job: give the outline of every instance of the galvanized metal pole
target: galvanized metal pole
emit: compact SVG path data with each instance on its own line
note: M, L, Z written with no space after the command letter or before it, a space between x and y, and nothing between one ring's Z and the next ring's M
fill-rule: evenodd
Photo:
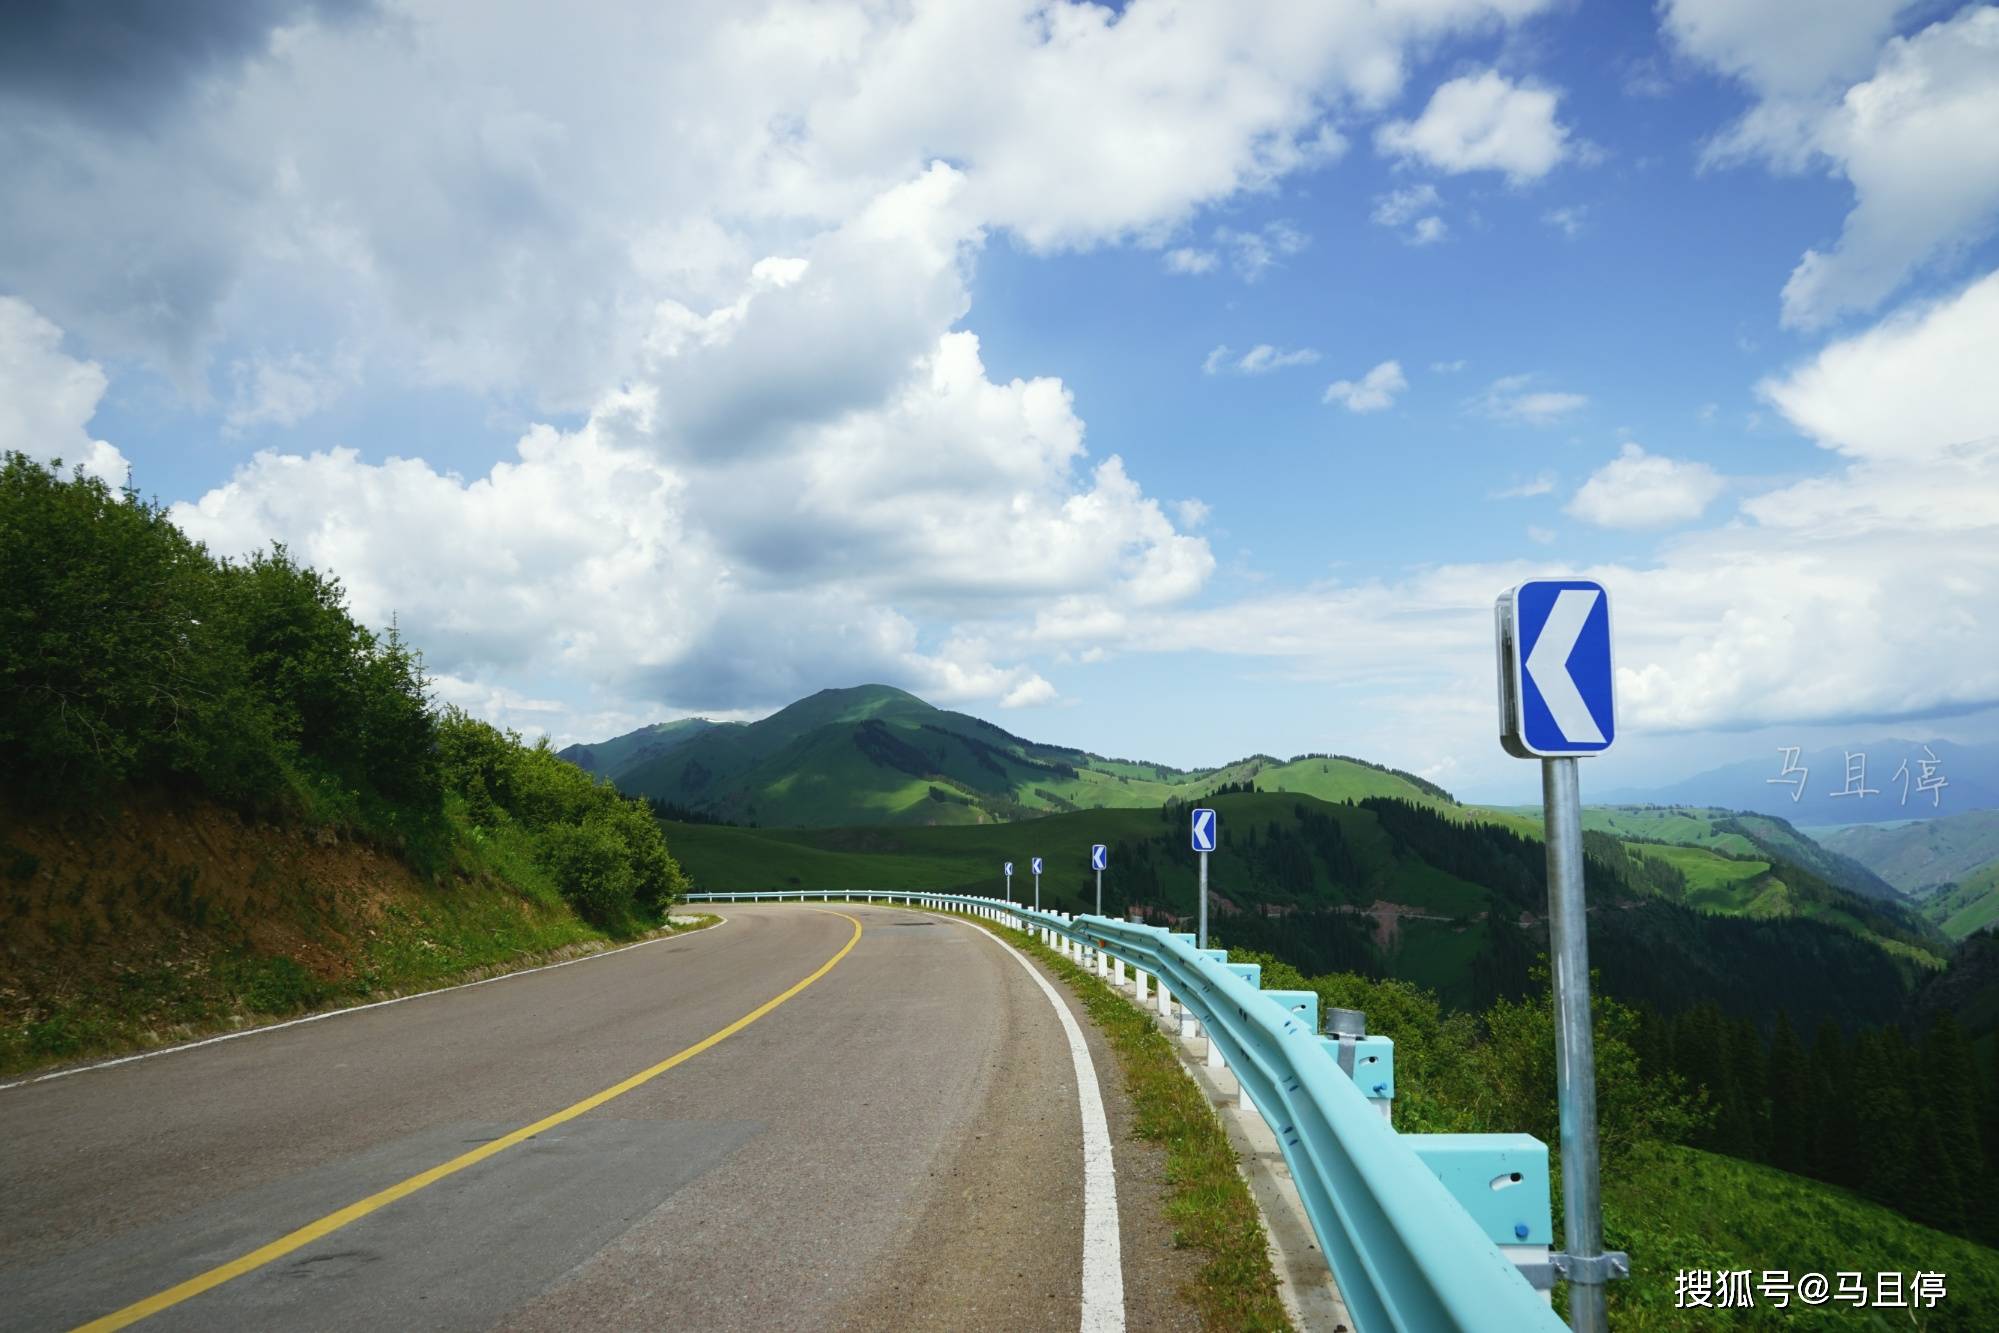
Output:
M1208 852L1200 852L1199 857L1198 929L1197 927L1198 948L1206 949L1208 945Z
M1034 876L1035 892L1035 908L1038 912L1041 908L1040 895L1040 875L1037 871Z
M1555 1024L1565 1247L1570 1288L1570 1325L1578 1333L1603 1333L1607 1326L1606 1293L1607 1266L1603 1256L1599 1184L1599 1149L1579 783L1576 758L1542 759Z
M1095 914L1099 916L1103 915L1102 892L1102 871L1100 867L1096 872L1096 903Z
M1005 897L1010 905L1011 902L1010 875L1005 876Z

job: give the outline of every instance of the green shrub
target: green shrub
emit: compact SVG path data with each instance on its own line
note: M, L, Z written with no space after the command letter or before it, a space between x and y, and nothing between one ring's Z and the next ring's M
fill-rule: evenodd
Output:
M482 830L513 826L506 844L534 846L533 859L587 918L619 928L660 915L686 889L686 881L648 807L560 759L545 739L531 746L456 709L433 710L420 656L394 628L379 636L351 617L339 579L298 563L281 544L241 562L218 560L179 531L161 507L11 452L0 466L0 703L0 782L16 800L59 807L101 801L136 786L193 788L247 810L287 811L314 824L344 826L395 850L420 871L440 872L463 850L450 810ZM292 1008L311 1000L310 977L279 969L257 973L253 1007ZM205 924L207 903L183 886L178 904L196 925Z

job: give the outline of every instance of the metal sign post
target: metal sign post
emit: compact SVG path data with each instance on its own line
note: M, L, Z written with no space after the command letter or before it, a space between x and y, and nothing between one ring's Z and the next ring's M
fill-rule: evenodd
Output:
M1499 598L1496 607L1502 745L1513 756L1540 758L1542 770L1564 1207L1565 1253L1552 1256L1556 1270L1571 1282L1570 1325L1578 1333L1605 1333L1607 1280L1628 1275L1628 1257L1604 1252L1602 1243L1599 1154L1580 799L1577 757L1603 752L1615 739L1615 714L1608 597L1601 585L1583 580L1537 580L1522 584Z
M1216 846L1217 822L1215 810L1207 808L1197 808L1192 811L1191 838L1193 848L1199 855L1199 878L1197 918L1197 948L1208 948L1208 854Z
M1010 883L1014 868L1012 862L1008 861L1003 864L1003 873L1005 881L1004 897L1011 904L1011 894Z
M1092 845L1091 864L1095 872L1096 884L1096 892L1095 915L1103 916L1102 880L1103 872L1107 865L1107 846L1100 844Z
M1040 894L1040 880L1043 869L1043 859L1037 856L1030 859L1031 870L1034 878L1035 894L1034 906L1036 911L1040 910L1041 905Z

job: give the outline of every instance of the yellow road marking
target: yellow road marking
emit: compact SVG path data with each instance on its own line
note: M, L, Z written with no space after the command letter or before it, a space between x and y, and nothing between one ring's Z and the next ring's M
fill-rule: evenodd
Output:
M854 926L852 936L832 958L790 988L711 1035L648 1068L566 1108L333 1212L257 1249L138 1302L79 1326L75 1333L89 1333L123 1328L250 1272L326 1236L378 1210L552 1128L591 1111L640 1086L714 1046L760 1019L826 975L853 950L863 933L860 921L844 913L832 912Z

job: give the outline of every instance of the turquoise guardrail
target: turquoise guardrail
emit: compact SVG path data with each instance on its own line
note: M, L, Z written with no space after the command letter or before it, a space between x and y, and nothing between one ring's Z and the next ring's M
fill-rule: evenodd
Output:
M1135 969L1133 997L1147 999L1147 977L1156 978L1162 1014L1175 1007L1202 1031L1274 1134L1357 1332L1428 1333L1432 1330L1557 1330L1565 1327L1548 1302L1552 1232L1545 1145L1528 1135L1430 1135L1397 1133L1385 1113L1393 1094L1392 1043L1381 1036L1326 1037L1318 1031L1318 998L1313 992L1263 992L1253 966L1227 963L1225 950L1198 950L1192 936L1133 922L1039 911L988 897L920 892L795 890L689 894L686 901L871 901L964 912L1011 924L1104 971L1107 960Z

